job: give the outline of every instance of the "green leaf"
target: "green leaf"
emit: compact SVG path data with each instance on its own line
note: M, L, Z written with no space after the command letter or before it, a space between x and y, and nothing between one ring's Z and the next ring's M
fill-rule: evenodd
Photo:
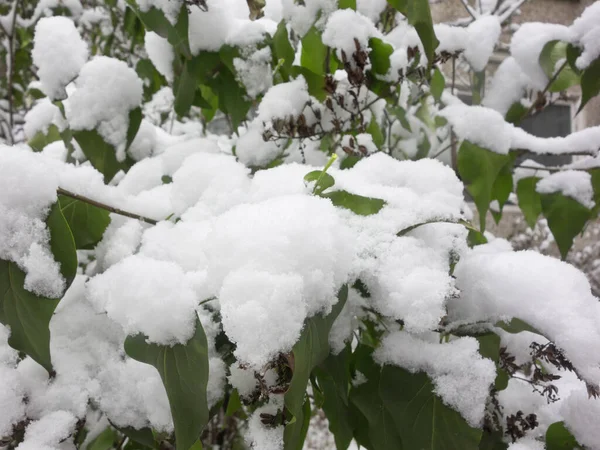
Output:
M134 109L129 112L129 123L126 138L126 151L130 147L140 127L143 116L142 111L140 107Z
M391 414L402 438L402 444L405 449L456 450L477 450L480 442L482 430L470 427L458 412L445 405L438 396L434 394L434 388L428 376L423 372L411 373L401 368L387 365L382 368L379 386L379 394L386 408Z
M154 448L155 445L153 432L152 429L146 427L140 429L136 429L132 427L119 427L118 430L130 439L130 440L147 448Z
M47 134L40 131L35 134L32 139L26 143L35 151L42 151L44 147L53 142L60 140L61 136L59 131L56 125L52 124L48 126Z
M350 210L359 215L370 215L378 213L382 209L385 204L384 200L376 198L365 197L347 192L346 191L341 190L320 195L325 198L329 198L335 206L342 207Z
M294 77L301 75L305 78L308 86L308 93L323 102L327 96L325 89L324 91L325 83L325 76L319 75L304 67L296 66L291 67L291 72Z
M509 446L503 440L503 435L501 431L497 431L489 432L483 429L482 437L479 446L479 450L506 450Z
M219 109L230 116L233 129L235 132L241 123L246 119L251 103L245 99L246 95L245 91L237 82L234 75L227 67L223 67L219 72L218 76L212 79L209 84L217 96L219 104Z
M570 44L558 40L554 40L546 43L539 57L539 62L547 77L551 80L555 75L557 70L559 70L558 63L562 65L562 61L567 61L567 49ZM572 68L569 64L565 64L548 89L551 92L560 92L565 90L580 83L580 77Z
M305 175L304 180L307 182L315 182L313 193L319 195L324 191L335 184L334 178L329 174L321 170L312 171Z
M519 124L525 117L527 113L528 109L519 101L512 104L505 116L505 120L510 123L515 124Z
M369 41L369 48L371 49L369 56L372 65L371 70L377 74L386 75L390 68L390 57L394 50L391 45L378 38L371 38Z
M189 450L199 437L209 418L206 389L208 380L208 353L206 336L198 319L195 334L185 345L179 344L169 346L147 343L144 335L128 336L124 345L127 354L138 361L152 365L158 370L166 390L174 423L176 440L177 450Z
M582 92L581 99L581 103L578 112L582 110L589 100L600 93L600 57L592 62L583 72L581 76L581 88Z
M492 215L496 223L498 223L502 216L502 210L510 195L513 189L513 180L512 173L513 165L516 155L514 154L509 154L509 158L506 164L502 168L498 174L492 188L491 199L497 201L499 206L500 212L492 211Z
M430 67L434 59L434 51L440 43L435 35L431 13L428 0L388 0L388 3L395 8L407 18L409 23L414 26L423 45Z
M357 6L356 4L356 0L338 0L338 8L341 9L351 9L356 10Z
M112 145L106 143L96 130L74 130L72 135L80 146L85 156L96 169L104 175L104 179L106 183L110 182L112 179L120 170L127 171L129 167L125 162L117 161L115 149Z
M284 81L289 81L290 71L294 60L295 54L294 49L290 43L286 26L285 21L281 21L278 26L276 32L273 36L272 46L273 50L274 62L273 67L275 67L279 60L283 60L282 70L284 74Z
M108 427L95 438L86 446L86 450L109 450L115 447L118 441L118 435L115 429Z
M349 406L350 366L350 348L347 347L337 355L330 354L326 360L315 371L319 385L322 390L324 398L324 402L322 408L325 413L328 420L330 430L334 436L336 449L341 450L347 449L353 438L353 429L351 412Z
M321 38L321 34L317 28L313 25L302 39L302 48L300 62L301 60L301 66L309 70L317 75L326 75L325 63L328 56L327 53L327 46L324 45Z
M591 214L590 210L577 201L560 193L553 193L551 194L540 194L541 199L542 211L548 222L548 225L555 239L561 254L563 260L565 259L572 245L574 237L582 231L587 221L591 218Z
M50 248L56 261L60 264L60 271L66 282L66 290L71 285L76 275L78 266L76 248L73 235L66 219L62 212L60 199L52 205L46 221L50 234Z
M575 73L580 74L581 72L577 66L576 67L576 62L577 58L582 54L583 49L574 45L569 42L566 49L566 58L568 62L570 67Z
M233 389L228 401L225 416L229 417L233 416L242 406L241 400L237 389Z
M519 333L523 331L528 331L536 334L543 335L539 331L524 321L518 318L514 318L508 322L501 321L496 323L495 326L500 328L512 334Z
M390 112L399 120L402 127L408 131L412 131L410 124L407 118L406 111L405 109L399 106L391 109Z
M518 198L518 203L528 225L532 230L535 226L538 218L542 211L542 207L540 194L536 190L537 182L541 179L538 177L528 177L518 180L516 191Z
M187 114L194 101L197 87L199 82L200 72L202 70L205 59L205 54L201 54L187 61L185 61L181 75L175 79L173 86L174 94L175 98L174 103L174 107L175 111L179 116L183 116Z
M548 427L545 438L546 442L546 450L573 450L581 448L575 438L566 427L564 422L555 422Z
M385 138L374 114L366 130L373 138L373 143L379 148L383 146L385 142Z
M481 104L484 95L485 87L485 70L478 72L472 71L472 104L477 105Z
M428 134L421 128L420 133L422 138L417 145L417 152L414 158L416 160L422 159L428 156L431 148L431 145Z
M299 443L297 439L301 434L306 414L304 410L305 394L310 375L313 369L327 358L330 352L329 341L329 333L334 322L346 302L348 294L348 288L345 284L338 293L338 301L333 307L331 312L325 316L321 315L313 316L307 320L299 340L294 346L292 351L294 360L293 376L284 398L285 407L296 419L293 423L286 425L284 432L284 445L286 450L291 449L302 448L303 440Z
M11 331L8 343L11 347L26 354L45 368L51 374L52 369L49 344L50 340L49 322L60 299L51 299L39 296L24 289L25 273L19 269L16 263L0 260L0 304L0 322L9 327Z
M101 240L104 232L110 223L110 219L109 212L105 210L81 201L65 196L59 196L62 212L73 234L75 245L77 249L93 249L97 243Z
M480 226L481 232L485 231L486 221L486 217L490 202L493 198L493 190L496 179L505 165L510 159L509 155L504 155L492 152L470 142L465 140L458 151L458 171L477 207L480 219Z
M439 68L436 67L432 76L430 84L430 90L432 95L436 102L439 102L445 87L445 79Z

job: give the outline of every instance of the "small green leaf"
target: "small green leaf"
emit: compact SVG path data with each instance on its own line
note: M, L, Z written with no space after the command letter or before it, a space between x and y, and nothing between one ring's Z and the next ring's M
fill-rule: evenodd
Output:
M338 301L333 307L331 312L327 316L318 315L308 318L299 340L294 346L292 351L294 359L293 375L288 390L285 395L284 400L286 409L293 415L296 420L284 428L284 450L302 448L303 441L298 442L298 437L302 435L306 413L304 409L306 390L310 375L313 369L326 359L330 352L329 341L329 333L334 322L346 302L348 294L348 288L345 284L338 293Z
M60 264L60 271L66 282L66 290L71 285L76 275L78 266L76 248L73 235L69 225L61 209L60 199L52 205L51 209L46 221L50 234L50 248L56 261Z
M582 92L581 99L581 103L578 112L582 110L589 100L600 93L600 57L598 57L584 70L581 76L581 88Z
M112 427L108 427L95 438L86 446L86 450L108 450L113 449L118 442L118 433Z
M186 115L194 102L196 90L198 86L199 79L204 60L203 55L199 55L189 60L185 61L182 73L175 81L173 85L174 95L175 96L174 105L175 112L180 116Z
M518 180L516 191L518 198L518 203L528 225L532 230L535 226L538 218L542 211L542 207L540 194L536 190L537 182L541 179L538 177L528 177Z
M385 204L384 200L376 198L364 197L341 190L320 195L323 197L329 198L335 206L342 207L350 210L359 215L370 215L378 213L382 209Z
M445 79L439 68L435 67L430 84L430 90L432 95L436 102L439 102L445 87Z
M491 198L499 203L499 212L492 211L492 215L496 223L498 223L502 216L502 210L510 195L513 189L513 179L512 175L513 163L515 159L515 154L509 154L509 158L506 164L502 168L498 174L492 188L492 193Z
M283 60L282 71L284 74L284 81L289 81L290 71L294 60L295 54L294 49L290 43L286 26L285 21L281 21L278 26L276 32L273 36L273 40L272 45L274 62L273 66L276 66L279 60Z
M399 106L397 107L392 108L390 112L399 120L402 127L408 131L412 131L410 124L407 118L407 114L405 109Z
M383 146L385 142L385 138L382 131L380 126L377 121L377 120L374 114L366 130L372 137L374 144L379 148Z
M315 182L313 193L319 195L324 191L335 184L335 180L331 175L320 170L316 170L308 173L303 179L307 182Z
M59 196L62 212L73 234L74 241L77 249L92 249L102 238L104 232L110 223L110 219L109 212L105 210L81 201L65 196Z
M199 320L197 320L195 334L185 345L179 344L168 346L147 343L144 335L128 336L124 345L126 353L131 357L141 362L152 365L158 370L166 390L174 423L176 440L177 450L189 450L199 437L208 420L209 416L207 401L208 363L208 353L206 336Z
M505 116L505 120L510 123L515 124L519 124L525 117L527 113L528 109L519 101L512 104Z
M493 190L496 179L503 168L507 164L510 159L509 155L504 155L492 152L468 141L464 141L458 152L458 171L477 207L480 219L480 226L481 232L485 231L486 221L486 217L490 202L493 198Z
M217 76L211 80L210 86L218 97L219 109L230 116L233 131L236 132L241 122L245 120L252 104L246 98L246 92L239 84L236 79L234 74L226 67L222 67Z
M356 10L357 6L357 1L355 0L338 0L338 8L341 9L351 9Z
M528 331L537 334L541 334L540 332L530 325L524 321L517 318L513 318L510 322L506 322L502 321L496 323L495 326L500 328L512 334L519 333L523 331Z
M567 62L567 49L570 44L558 40L554 40L546 43L539 57L539 63L548 78L552 79L556 75L556 78L549 87L549 92L560 92L565 90L580 83L580 76L567 64L563 66L562 60ZM557 76L556 73L557 70L561 70ZM560 63L562 68L556 66Z
M118 430L132 441L147 448L153 449L155 447L154 436L152 429L146 427L140 429L136 429L132 427L119 427Z
M26 143L35 151L42 151L44 147L53 142L60 140L61 136L59 131L56 125L52 124L48 126L47 134L40 131L35 134L32 139Z
M228 401L225 416L229 417L233 416L242 406L241 400L237 389L233 389Z
M571 433L566 427L564 422L555 422L548 427L545 438L546 442L546 450L574 450L582 448Z
M317 28L313 25L302 39L301 66L309 70L317 75L325 75L325 64L327 57L327 46L324 45L321 38L321 34Z
M74 138L80 146L85 156L96 169L104 175L104 179L106 183L110 182L112 179L120 170L127 171L129 167L126 162L117 161L115 149L112 145L106 143L96 130L76 130L72 132Z
M9 327L11 331L8 343L11 347L26 354L45 368L51 374L52 370L50 352L50 339L49 322L60 299L51 299L39 296L24 289L25 275L14 262L0 260L0 291L2 295L0 299L0 322Z
M477 105L481 104L484 95L485 87L485 70L478 72L472 71L472 104Z
M327 94L324 88L325 86L325 76L317 74L304 67L294 66L291 69L291 74L295 77L302 75L306 81L308 86L308 93L323 102L327 96Z
M548 221L548 225L555 239L563 259L565 259L573 243L573 238L582 231L587 221L591 218L591 214L590 210L577 201L560 193L553 193L551 194L541 194L541 200L542 210L544 215Z
M390 57L394 50L391 45L378 38L371 38L369 41L369 48L371 49L369 56L372 66L371 70L377 74L384 75L390 70Z
M134 109L129 112L129 121L127 133L126 138L126 151L130 147L132 143L136 136L142 121L143 115L140 107Z

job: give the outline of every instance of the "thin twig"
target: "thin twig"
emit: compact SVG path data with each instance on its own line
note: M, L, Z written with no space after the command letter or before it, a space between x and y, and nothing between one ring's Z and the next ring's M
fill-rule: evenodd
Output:
M462 3L466 10L473 19L475 19L477 18L477 14L473 9L468 3L467 0L461 0Z
M569 61L565 60L558 70L555 73L550 79L544 89L541 93L541 96L545 96L551 86L558 77L562 71L566 66L568 62ZM536 102L532 102L531 106L529 108L526 113L523 117L527 117L532 113L536 106Z
M84 196L71 192L59 187L56 192L60 195L63 195L83 202L91 205L119 215L131 218L136 219L149 224L156 225L158 221L139 215L129 212L123 210L118 208L107 205Z

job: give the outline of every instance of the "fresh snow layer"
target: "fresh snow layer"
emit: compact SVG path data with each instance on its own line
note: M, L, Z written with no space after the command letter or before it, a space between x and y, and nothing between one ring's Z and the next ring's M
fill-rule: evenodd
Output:
M88 47L79 34L72 19L61 16L41 18L36 25L32 55L33 63L38 69L37 73L40 80L43 92L52 100L60 100L66 97L65 87L76 77L88 58L89 52Z
M591 176L588 172L571 170L554 173L540 180L536 185L536 192L543 194L549 194L558 192L574 199L589 209L593 208L595 204L593 200L594 194L593 188L591 182Z

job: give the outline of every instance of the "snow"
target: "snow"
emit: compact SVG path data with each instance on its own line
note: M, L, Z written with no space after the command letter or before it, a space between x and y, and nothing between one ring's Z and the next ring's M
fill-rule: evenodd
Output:
M129 123L128 115L131 110L141 105L143 90L143 85L136 72L128 66L125 62L104 56L98 56L85 64L75 82L77 89L70 97L66 110L66 116L72 130L87 130L96 129L105 141L115 147L117 159L121 161L125 161L125 146L127 130Z
M235 364L230 367L230 374L228 378L229 382L238 392L241 397L246 397L250 396L256 387L258 382L254 375L254 371L244 369Z
M248 167L265 167L279 155L282 151L277 142L271 141L264 141L263 136L263 128L261 123L257 121L253 121L250 125L245 133L239 137L235 144L235 150L238 160Z
M60 443L68 438L73 433L77 419L71 414L65 411L55 411L28 425L25 434L24 440L16 448L19 450L50 450L56 448Z
M321 29L330 14L334 12L337 8L337 0L304 0L301 4L293 0L281 0L281 11L282 17L286 22L290 23L292 29L300 36L304 36L308 31L314 25Z
M355 38L363 50L367 50L369 38L379 36L380 34L370 19L351 9L342 9L336 11L329 17L322 35L322 40L324 44L338 50L338 57L342 60L342 52L344 52L349 62L353 63L352 55L356 52L356 47Z
M248 427L246 435L246 442L250 445L252 449L259 450L282 450L284 443L283 439L284 433L284 426L280 425L273 427L267 427L262 424L260 414L267 414L276 415L278 411L283 408L283 396L271 396L269 403L258 408L253 412L248 421Z
M591 182L591 175L587 172L571 170L568 170L554 173L537 182L536 191L541 194L549 194L559 192L566 196L571 197L589 209L593 208L595 204L593 200L594 194L593 188Z
M267 91L272 86L271 65L271 50L268 46L251 53L244 58L234 58L233 62L237 75L242 82L246 89L247 93L250 98L255 99L258 95Z
M163 12L165 16L171 24L175 25L180 10L184 0L135 0L139 8L143 12L148 12L151 8L155 8Z
M61 129L64 121L58 107L53 104L47 97L37 102L34 107L29 110L25 116L25 120L24 129L25 135L28 139L32 139L39 131L45 134L48 132L48 127L52 124L61 125Z
M273 118L286 118L289 116L297 116L302 113L306 105L310 99L308 93L308 87L303 77L300 76L294 80L286 83L282 83L274 86L269 89L264 96L259 106L257 120L264 122L269 122Z
M482 106L469 106L462 104L453 104L440 111L439 115L446 118L453 127L454 132L461 139L467 140L491 151L501 154L506 154L512 149L528 150L533 153L540 154L580 154L585 153L595 155L598 151L598 144L600 137L600 126L587 128L573 133L565 137L540 138L530 134L522 129L504 121L503 116L496 110Z
M455 269L456 284L461 293L460 297L448 299L448 316L451 321L466 321L470 322L507 320L516 317L526 322L538 330L564 350L566 355L584 378L595 384L600 374L598 362L589 355L599 354L600 320L600 307L597 300L590 291L590 286L584 274L567 263L530 251L513 252L493 249L484 244L473 250L460 260Z
M435 387L434 392L440 396L444 403L460 412L470 425L478 428L483 420L486 400L489 394L489 389L496 376L495 364L491 360L485 359L478 352L479 345L476 339L471 337L458 338L447 343L440 344L434 341L440 338L436 335L431 335L429 340L425 337L421 339L403 331L396 331L384 336L380 347L374 353L375 360L380 364L393 364L404 368L412 372L424 371L430 376Z
M496 16L481 16L470 24L467 28L468 40L464 55L469 62L474 71L479 72L483 70L492 54L496 44L500 36L501 28L499 20Z
M504 59L494 74L490 84L486 91L485 96L482 102L483 106L491 108L497 111L504 117L513 104L521 100L530 83L530 79L523 71L515 59L511 56Z
M584 391L580 390L572 393L562 404L560 410L561 414L564 418L567 428L572 432L578 443L582 444L591 450L598 450L600 447L600 431L596 425L597 418L600 413L600 403L597 399L591 398Z
M185 344L194 334L195 308L198 300L182 269L176 263L155 260L141 255L133 255L112 266L105 272L93 278L87 285L87 294L90 301L101 311L106 311L108 317L121 325L127 334L143 333L150 342L166 345L178 343Z
M173 82L173 67L172 67L175 56L172 46L166 39L151 31L146 31L144 42L145 49L152 63L156 68L169 82Z
M17 373L11 368L0 364L0 378L3 382L0 386L0 409L2 413L0 416L0 436L7 436L11 434L12 430L12 426L19 422L25 416L24 390L21 384Z
M83 41L72 20L62 16L41 18L36 25L32 55L33 62L38 68L38 76L41 82L42 91L52 100L60 100L66 97L65 87L76 77L88 58L89 54L87 43Z
M542 50L546 43L553 40L558 40L568 42L573 41L573 34L569 28L563 25L544 23L533 22L522 24L512 37L510 47L511 54L523 71L531 81L532 87L542 91L549 80L543 69L539 63L539 57Z
M367 17L375 23L377 23L380 17L380 15L384 10L388 3L384 0L357 0L356 4L357 8L357 12Z
M581 16L574 21L570 28L571 32L576 36L576 40L582 45L583 49L581 55L577 58L576 63L577 67L582 70L589 66L596 58L600 57L600 4L596 2L586 7Z

